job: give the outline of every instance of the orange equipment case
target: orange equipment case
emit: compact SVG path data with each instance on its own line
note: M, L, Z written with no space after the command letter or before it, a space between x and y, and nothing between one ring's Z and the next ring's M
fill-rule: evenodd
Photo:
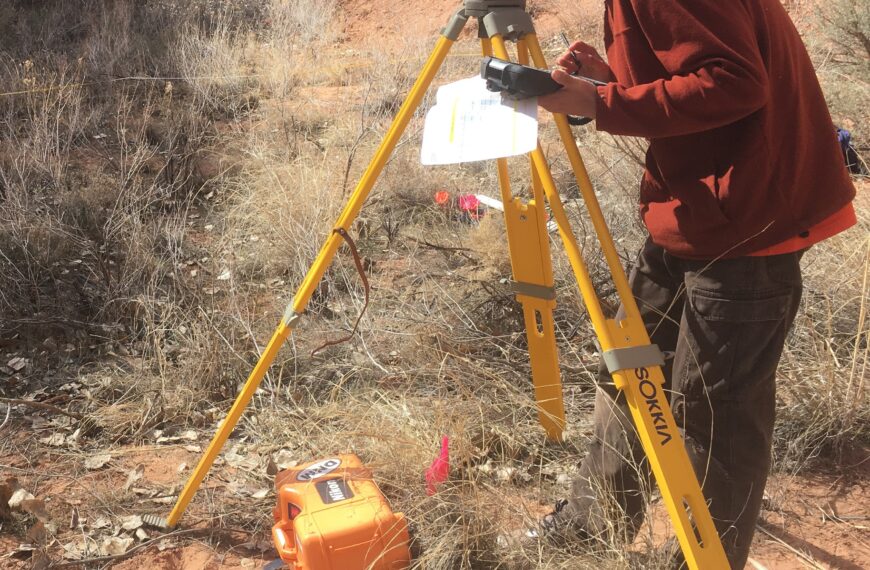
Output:
M282 471L276 476L277 504L274 513L273 539L279 555L289 568L296 570L395 570L407 568L410 563L409 535L406 519L402 513L393 513L387 501L374 481L371 473L355 454L346 454Z

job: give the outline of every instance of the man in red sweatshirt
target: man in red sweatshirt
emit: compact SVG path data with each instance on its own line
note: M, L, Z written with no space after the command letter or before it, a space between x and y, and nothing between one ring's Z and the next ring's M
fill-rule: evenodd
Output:
M856 223L851 201L856 193L844 165L829 112L806 49L780 0L605 0L605 32L608 66L589 45L577 41L560 59L552 77L565 88L538 101L548 111L595 118L598 129L612 134L644 137L650 140L640 191L640 212L650 235L631 274L632 287L653 342L671 357L665 370L672 407L733 569L742 569L746 562L769 470L775 409L775 377L784 342L797 310L802 290L800 259L806 248ZM544 522L545 527L570 528L590 538L613 539L614 528L631 541L643 519L643 492L650 475L625 402L602 365L594 415L595 437L570 494ZM576 72L608 83L599 87L569 74Z

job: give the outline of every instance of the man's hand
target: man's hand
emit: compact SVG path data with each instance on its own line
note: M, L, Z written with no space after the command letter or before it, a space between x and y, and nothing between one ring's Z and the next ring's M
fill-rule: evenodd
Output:
M551 94L538 98L538 105L551 112L591 118L596 118L596 106L598 98L597 88L591 82L571 76L564 69L556 69L552 71L552 78L563 86L563 88Z
M603 82L610 82L613 78L611 69L595 49L594 47L581 41L577 41L570 45L569 49L557 58L556 63L563 68L570 74L578 73L583 76Z

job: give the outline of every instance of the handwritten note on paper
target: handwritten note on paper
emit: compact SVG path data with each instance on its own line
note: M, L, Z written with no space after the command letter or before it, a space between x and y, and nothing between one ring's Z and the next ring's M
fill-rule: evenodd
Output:
M435 105L427 114L423 136L421 160L424 165L451 164L501 158L528 153L536 148L538 131L537 100L533 98L517 101L502 98L501 94L488 91L484 80L478 76L442 86L437 92Z

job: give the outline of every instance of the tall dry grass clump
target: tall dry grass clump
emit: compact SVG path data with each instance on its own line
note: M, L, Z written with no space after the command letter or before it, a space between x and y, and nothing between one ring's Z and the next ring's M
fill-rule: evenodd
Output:
M223 101L238 102L236 85L223 82L203 95L197 70L181 57L189 29L203 30L201 54L227 40L226 30L249 20L248 14L213 3L113 2L83 0L50 6L25 2L4 3L0 22L5 32L0 39L0 268L0 336L9 340L3 345L39 355L33 378L37 383L18 386L26 390L40 387L40 370L48 366L65 376L83 362L100 362L105 356L132 355L142 358L139 374L158 381L130 392L102 384L97 402L109 405L129 404L158 393L159 405L145 407L153 414L140 425L154 425L210 398L232 395L236 380L226 381L233 360L222 353L223 338L234 336L233 323L214 325L218 317L207 315L213 296L197 274L212 271L204 221L214 206L216 187L233 177L232 161L215 151L222 144L213 110ZM188 394L175 401L173 392Z

